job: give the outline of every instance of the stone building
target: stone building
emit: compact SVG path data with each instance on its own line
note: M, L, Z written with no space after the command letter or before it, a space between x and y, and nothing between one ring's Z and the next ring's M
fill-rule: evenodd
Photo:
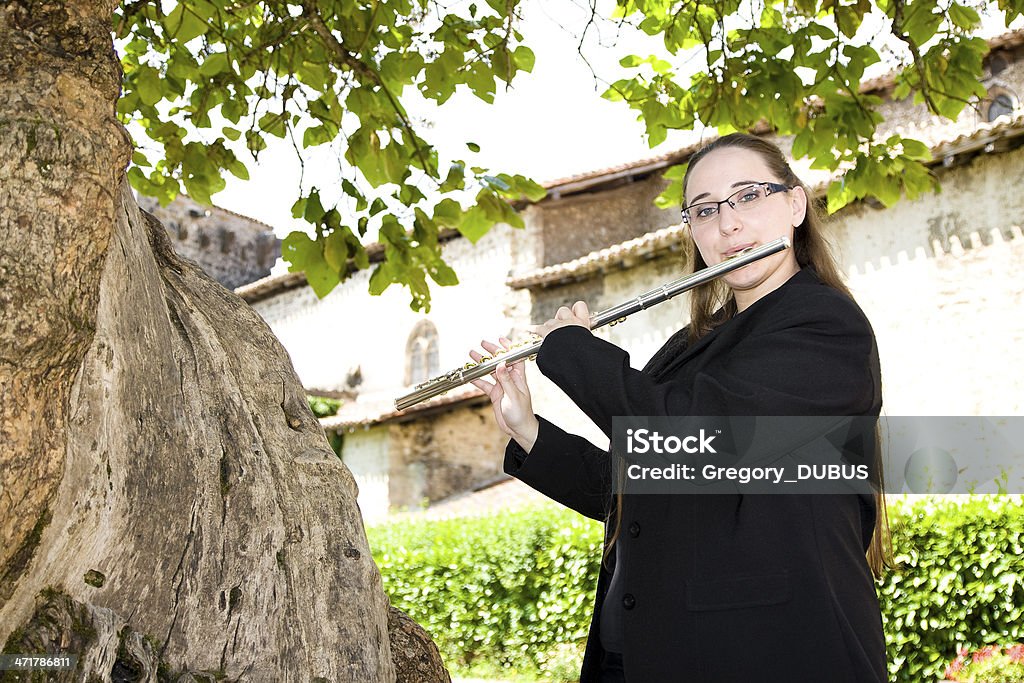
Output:
M156 199L149 197L139 197L140 206L158 218L165 227L177 253L199 264L205 272L229 289L234 289L270 275L271 269L281 253L281 241L275 236L272 227L256 220L218 207L206 207L184 195L180 196L166 207L160 207Z
M399 413L392 402L416 382L462 365L482 338L521 337L524 326L548 320L558 307L583 298L595 313L685 274L681 245L688 239L677 210L659 210L652 202L665 185L661 172L688 159L698 145L660 156L547 183L548 196L524 209L525 229L497 226L474 246L455 232L444 235L444 257L458 273L462 287L433 288L433 309L426 315L410 312L406 290L391 288L378 298L367 295L369 272L359 272L319 301L299 273L267 278L237 290L275 329L305 385L348 395L339 413L321 423L343 435L342 455L360 486L360 506L367 521L475 489L521 486L518 482L502 482L501 463L505 437L495 428L488 400L470 384ZM1024 410L1024 365L1014 360L1024 338L1024 193L1024 121L1017 93L1024 92L1024 31L991 39L985 82L991 96L952 122L940 121L910 100L892 100L892 78L879 78L863 88L886 99L881 137L897 132L926 141L933 153L931 167L942 183L942 192L902 201L888 210L872 199L851 205L829 218L827 229L853 292L875 328L882 360L885 412L890 415L1010 415ZM688 319L685 295L594 333L629 351L631 366L638 368ZM528 362L535 411L604 447L608 440L566 397ZM793 168L820 196L831 179L797 161ZM786 151L791 141L768 136Z

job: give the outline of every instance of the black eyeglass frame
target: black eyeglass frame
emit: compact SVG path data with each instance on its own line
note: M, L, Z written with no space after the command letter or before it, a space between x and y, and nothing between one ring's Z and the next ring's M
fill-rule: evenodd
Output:
M738 190L725 199L716 202L711 200L702 200L693 204L681 208L682 221L689 226L691 223L687 212L695 206L706 204L717 204L716 215L720 212L721 205L727 203L736 211L737 207L731 199L744 191L756 186L764 187L766 191L765 198L776 192L788 192L796 187L778 183L770 182L764 182L753 183Z

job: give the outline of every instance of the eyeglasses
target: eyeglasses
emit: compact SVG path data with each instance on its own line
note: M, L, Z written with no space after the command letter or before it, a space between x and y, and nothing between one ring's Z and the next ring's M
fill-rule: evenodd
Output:
M719 216L721 204L727 203L735 210L739 212L745 212L753 209L765 198L775 192L786 192L794 187L781 184L768 182L762 182L740 189L725 199L717 202L713 201L698 202L682 209L682 218L685 223L693 225L703 225L716 220Z

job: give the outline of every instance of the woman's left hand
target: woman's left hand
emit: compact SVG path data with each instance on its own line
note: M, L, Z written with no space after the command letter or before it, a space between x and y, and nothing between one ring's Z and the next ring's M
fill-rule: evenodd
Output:
M590 315L587 305L584 301L577 301L571 308L564 306L560 307L554 317L541 325L531 326L527 329L543 338L553 330L570 325L576 325L591 330Z

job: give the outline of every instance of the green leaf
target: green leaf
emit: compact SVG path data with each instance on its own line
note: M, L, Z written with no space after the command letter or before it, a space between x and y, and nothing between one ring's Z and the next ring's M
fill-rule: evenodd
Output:
M205 34L209 28L205 20L197 16L187 1L182 1L164 18L164 25L168 33L174 40L183 44L197 37Z
M247 148L254 153L254 157L260 151L266 149L267 145L262 135L256 131L250 130L245 133Z
M490 186L501 191L507 191L512 187L507 182L497 177L488 175L484 175L483 180Z
M308 222L315 225L320 223L323 219L325 212L320 199L319 193L317 189L313 189L310 194L306 199L303 212L303 218Z
M468 239L474 244L493 226L494 220L489 218L484 207L478 205L473 207L463 215L461 222L456 226L460 233Z
M832 182L828 189L827 196L827 210L829 214L833 214L848 203L850 200L850 194L842 180Z
M480 99L488 103L493 103L495 92L494 76L481 63L477 62L471 65L467 73L466 82L474 94ZM497 73L502 73L499 69Z
M949 9L949 16L951 21L958 27L967 30L971 30L980 23L980 17L977 11L969 7L953 3Z
M908 6L906 10L908 14L903 29L917 45L922 45L932 38L942 22L942 15L934 11L934 3L927 0L916 0L918 1Z
M438 284L442 286L453 286L459 284L459 280L454 270L439 259L430 264L428 268L428 272L433 280Z
M318 297L322 298L332 291L339 281L338 274L327 262L324 257L322 245L304 233L296 231L289 234L282 243L282 256L289 265L289 272L304 272L308 282Z
M384 181L397 184L402 182L403 179L408 171L408 166L404 157L402 147L397 143L393 142L385 147L380 153L378 157L379 167L382 172Z
M520 175L513 176L513 183L514 189L523 195L532 202L539 201L547 196L547 190L541 185L530 179Z
M333 231L322 240L324 244L323 251L324 258L328 265L336 272L343 273L347 267L347 263L349 252L345 232L348 232L347 228Z
M146 66L141 66L137 72L135 78L135 88L143 104L153 106L164 97L164 84L158 71L152 67Z
M434 208L433 221L439 224L454 228L458 228L463 220L464 213L460 204L453 199L447 198L440 201Z
M535 56L532 50L524 45L518 45L513 53L513 61L518 69L527 72L532 72L535 62Z
M229 100L222 105L221 110L222 115L233 124L237 124L241 117L248 113L248 105L243 101Z
M933 156L931 151L926 144L918 140L902 138L900 142L903 148L903 153L907 156L912 159L923 161L930 161Z
M233 174L236 177L242 180L249 180L250 178L247 168L244 163L237 159L235 159L228 164L227 170Z
M279 113L272 113L268 112L261 117L259 121L259 128L269 134L279 138L284 138L286 131L286 117Z
M303 138L303 147L307 148L324 144L331 142L334 138L334 134L325 126L318 126L309 128L304 131Z
M206 77L211 77L230 69L227 53L216 53L207 57L199 69L199 73Z

